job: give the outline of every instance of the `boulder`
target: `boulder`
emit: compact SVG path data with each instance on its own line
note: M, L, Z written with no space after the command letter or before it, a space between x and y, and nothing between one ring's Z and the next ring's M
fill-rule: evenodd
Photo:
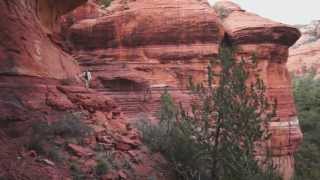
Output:
M86 158L90 157L94 155L93 153L94 153L91 149L84 147L74 144L68 144L68 148L76 155L80 157L84 157Z

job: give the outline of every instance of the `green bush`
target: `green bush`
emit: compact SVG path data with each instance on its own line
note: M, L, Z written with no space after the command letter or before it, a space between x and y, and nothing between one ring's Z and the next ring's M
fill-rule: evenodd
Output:
M49 127L54 136L69 137L83 137L89 134L91 131L90 127L89 127L81 121L80 117L78 117L72 114L66 114L64 118L62 119L56 122L55 122L50 126Z
M82 117L72 113L67 113L62 115L60 119L50 124L47 122L37 122L32 125L32 132L30 140L26 146L29 150L34 150L40 154L45 155L54 160L59 161L63 158L60 152L57 147L53 147L53 141L58 135L66 140L71 139L75 139L79 142L86 136L91 132L91 128L82 122Z
M101 0L101 2L100 0L101 4L105 6L105 7L109 7L111 3L113 0Z
M87 180L88 178L78 165L74 163L73 162L70 166L71 176L72 174L73 180Z
M27 146L27 149L36 151L37 153L41 154L45 154L44 144L43 141L38 138L32 138L28 143L26 146Z
M87 135L91 132L91 128L84 123L83 124L82 117L72 113L67 113L62 115L62 117L58 120L50 124L46 122L37 122L32 126L32 130L33 136L40 137L38 138L46 139L52 137L60 136L64 138L72 137L77 138L81 138Z
M213 7L218 16L222 19L224 19L228 17L232 11L233 10L229 10L222 7L220 7L216 5Z
M102 160L98 160L97 164L95 168L95 172L97 176L101 176L107 173L109 169L108 163L106 161Z
M63 161L66 158L63 155L62 151L58 148L60 147L52 147L49 151L48 149L47 155L50 159L56 162L60 162L59 163Z
M213 61L208 67L208 77L207 86L202 84L198 85L190 84L193 90L194 95L199 99L199 103L191 103L191 110L185 110L182 105L176 106L169 93L166 90L161 97L161 106L159 119L159 123L154 125L146 121L137 125L142 132L143 139L152 151L161 152L169 162L177 177L176 179L187 180L204 180L208 179L221 180L272 180L279 179L275 172L275 168L272 163L271 159L267 156L265 161L261 161L267 169L262 170L255 158L256 142L266 140L270 137L266 128L262 128L275 116L275 107L269 104L265 95L265 87L263 83L259 78L250 86L245 85L249 76L246 69L248 66L244 60L236 64L234 58L232 49L222 49L216 62L222 69L220 72L212 72ZM213 87L212 82L216 77L218 85ZM255 60L252 59L252 68L255 68Z
M314 70L310 70L309 72L302 76L293 78L294 93L295 101L297 106L300 123L301 128L304 135L304 139L303 142L295 156L296 174L295 179L300 180L307 180L320 179L320 132L319 134L320 128L320 80L315 78L316 74Z

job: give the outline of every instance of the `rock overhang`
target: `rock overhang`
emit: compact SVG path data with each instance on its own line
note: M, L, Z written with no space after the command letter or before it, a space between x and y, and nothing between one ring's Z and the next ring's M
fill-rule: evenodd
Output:
M248 12L244 10L238 5L230 1L225 0L215 3L214 9L218 12L220 17L222 21L223 26L232 43L236 45L241 44L256 44L267 43L278 44L290 47L300 38L301 34L297 28L262 17L253 13Z
M75 46L87 38L82 35L89 34L94 34L90 32L95 32L93 38L100 42L95 44L88 44L84 47L76 47L79 49L111 48L124 47L133 48L154 45L169 45L210 44L220 44L223 37L224 33L221 23L214 10L210 8L206 3L200 4L196 0L186 1L181 0L177 1L160 1L154 0L150 1L142 0L138 1L128 1L130 8L119 11L115 11L109 15L90 21L86 20L78 23L71 27L69 39L74 42ZM109 9L116 9L115 7L119 6L119 2L115 1ZM101 32L102 28L105 31Z

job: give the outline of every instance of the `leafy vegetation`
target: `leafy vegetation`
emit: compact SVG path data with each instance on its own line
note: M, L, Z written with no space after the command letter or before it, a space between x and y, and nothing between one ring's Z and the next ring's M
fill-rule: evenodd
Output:
M222 19L224 19L228 17L232 11L233 10L229 10L222 7L220 7L216 5L213 7L218 16Z
M32 128L33 132L33 135L37 137L35 138L40 138L44 139L58 136L66 138L68 137L72 137L76 138L79 137L83 137L90 133L91 129L85 124L81 121L81 115L77 115L72 113L66 113L58 120L50 124L46 122L38 122L34 124Z
M256 154L257 143L269 139L269 134L265 125L275 116L274 106L270 105L264 95L265 91L265 87L262 81L257 77L256 81L247 86L249 73L245 70L249 67L255 68L255 59L253 58L247 63L243 60L239 62L234 58L232 50L223 48L220 52L219 57L214 64L212 61L208 67L208 78L207 85L201 84L195 85L190 80L190 88L193 89L194 95L199 99L199 103L191 103L191 110L185 110L180 103L178 107L174 102L169 93L166 90L161 97L162 104L159 117L160 121L158 125L152 125L146 121L139 126L143 133L143 140L153 151L162 153L170 163L177 176L177 179L188 180L204 180L208 179L221 180L264 180L279 179L268 156L263 160L258 163L255 158ZM212 69L216 65L222 68L220 72L213 72ZM213 81L218 81L217 86L212 86ZM259 163L264 167L264 171L260 168Z
M71 174L73 178L73 180L86 180L89 178L86 175L77 164L74 163L70 165L70 168Z
M96 174L99 176L106 174L109 169L108 163L104 160L98 160L98 162L95 169Z
M108 7L109 7L111 3L113 0L102 0L100 1L103 6Z
M298 77L294 77L293 83L294 87L294 94L296 103L298 110L299 114L300 125L304 135L304 139L303 142L295 156L296 162L296 180L311 180L320 179L320 132L319 134L320 128L320 80L315 78L316 74L314 70L311 70L303 76Z
M59 162L63 160L63 155L58 146L53 146L54 143L52 141L57 137L65 138L63 140L75 139L75 141L80 142L87 135L92 131L81 119L81 115L70 113L66 113L58 120L50 124L46 122L36 122L32 127L32 132L30 140L27 145L27 149L34 150L38 153L47 156L51 159Z

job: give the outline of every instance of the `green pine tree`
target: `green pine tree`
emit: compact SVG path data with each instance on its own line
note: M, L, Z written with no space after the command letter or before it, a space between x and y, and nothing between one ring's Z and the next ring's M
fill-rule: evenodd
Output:
M151 142L154 151L159 151L167 158L177 175L177 179L190 180L204 180L208 179L221 180L273 180L279 177L275 175L274 168L268 156L265 161L260 161L260 166L256 159L258 142L266 141L270 137L268 131L267 125L275 115L275 106L270 105L265 95L266 88L261 80L257 75L254 82L248 82L250 68L256 68L256 63L255 58L237 61L234 57L234 51L229 48L221 48L218 58L210 62L208 66L208 79L206 87L203 83L197 85L190 79L190 88L199 101L191 104L191 109L185 110L180 103L177 109L169 93L165 92L162 97L162 101L160 121L158 125L153 125L152 128L147 128L149 133L144 132L143 137ZM161 144L156 145L149 138L157 139L161 139ZM220 72L213 72L214 66L220 66ZM162 132L162 134L157 134L157 132ZM218 83L213 84L214 81Z

